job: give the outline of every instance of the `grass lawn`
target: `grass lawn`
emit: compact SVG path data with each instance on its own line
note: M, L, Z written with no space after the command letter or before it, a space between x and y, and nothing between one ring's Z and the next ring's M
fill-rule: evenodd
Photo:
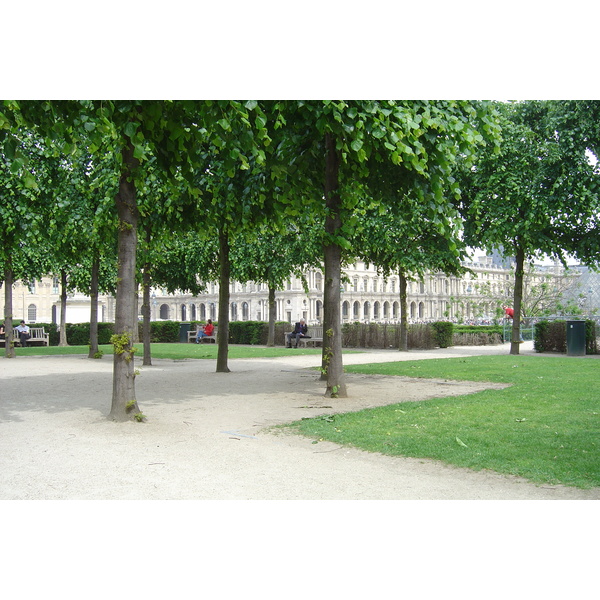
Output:
M159 358L179 360L184 359L217 359L217 344L152 343L151 348L152 358ZM230 345L228 356L231 359L281 357L292 354L297 355L321 355L321 348L291 349L280 347L270 348L263 346ZM34 346L25 348L15 347L16 356L49 355L82 354L88 355L89 346L69 346L65 347L51 346ZM106 355L113 355L113 345L101 345L100 349ZM140 359L143 355L143 348L142 344L136 344L137 349L136 358Z
M317 440L326 440L382 454L437 459L451 464L476 470L487 469L523 477L537 483L561 484L583 488L600 487L600 361L588 358L501 355L348 366L348 372L456 380L505 382L513 385L503 390L490 390L471 395L397 404L353 413L304 419L290 425L297 432Z

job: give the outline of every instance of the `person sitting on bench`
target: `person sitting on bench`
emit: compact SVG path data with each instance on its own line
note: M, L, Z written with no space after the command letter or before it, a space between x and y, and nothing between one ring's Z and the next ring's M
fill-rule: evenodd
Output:
M19 332L19 336L20 342L21 347L27 347L27 341L31 336L29 327L26 325L24 320L21 320L20 324L14 329Z
M203 337L212 335L214 330L214 327L211 319L207 319L207 324L203 327L198 328L197 338L196 339L196 343L200 343L200 339Z
M301 318L299 322L296 323L294 329L291 333L287 334L287 348L292 348L292 338L296 339L295 340L295 348L299 347L298 346L298 340L302 337L306 337L308 329L304 318Z

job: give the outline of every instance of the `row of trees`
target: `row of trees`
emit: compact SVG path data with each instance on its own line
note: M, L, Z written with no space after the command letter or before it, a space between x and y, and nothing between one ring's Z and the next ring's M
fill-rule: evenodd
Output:
M48 272L62 273L64 284L90 290L92 299L115 280L117 306L111 419L124 420L139 411L135 391L133 331L137 318L137 288L142 284L145 321L149 322L150 285L199 293L199 281L220 281L219 347L216 371L227 372L229 278L268 283L273 311L275 289L292 274L319 263L324 266L324 338L322 363L327 395L347 396L341 353L340 285L343 264L359 258L377 265L384 273L400 273L404 333L401 349L406 348L406 281L432 269L459 274L467 247L502 247L518 259L514 310L520 311L519 280L527 260L540 253L561 258L568 252L591 264L599 258L594 226L597 212L597 176L585 153L598 152L597 103L565 102L504 104L487 102L421 101L234 101L204 102L116 101L4 102L0 118L3 193L0 199L1 239L0 260L4 275L7 330L12 318L10 292L14 279L29 279ZM149 335L144 334L144 363L150 363Z

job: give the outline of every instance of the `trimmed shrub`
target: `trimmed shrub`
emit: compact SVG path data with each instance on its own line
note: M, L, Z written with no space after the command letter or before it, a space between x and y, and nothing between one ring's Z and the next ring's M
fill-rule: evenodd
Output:
M342 325L342 346L350 348L399 348L400 326L396 324L366 324L358 322L346 323ZM436 345L434 332L428 324L416 324L408 326L408 349L433 349Z
M180 321L153 321L149 324L151 328L150 333L151 343L179 343L180 327ZM140 339L142 339L142 323L139 323L139 329Z
M595 321L591 320L586 320L586 326L585 324L586 334L586 354L598 354L598 349L596 333L596 325Z
M541 321L535 324L534 331L534 349L538 352L553 352L566 353L566 321L561 320L555 321Z
M67 343L70 345L90 345L90 323L82 323L74 324L66 323ZM114 331L114 324L112 323L98 322L98 344L110 344L110 338ZM57 344L59 337L57 332Z
M452 345L453 337L453 323L446 321L439 321L437 322L431 323L431 328L432 327L435 333L435 338L437 345L441 348L446 348Z
M234 321L229 323L229 342L233 344L260 345L266 345L268 337L268 323L260 321Z
M501 326L497 325L484 326L470 325L454 325L453 334L453 341L452 345L457 346L464 345L494 345L503 343L503 330Z

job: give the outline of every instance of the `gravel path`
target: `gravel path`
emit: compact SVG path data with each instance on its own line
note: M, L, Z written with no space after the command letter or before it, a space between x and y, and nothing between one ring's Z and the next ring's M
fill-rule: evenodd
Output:
M343 500L352 499L389 500L412 499L600 499L600 489L582 490L557 486L537 486L517 478L447 466L432 460L390 457L344 448L328 442L313 444L309 439L273 431L272 426L313 415L356 410L366 407L484 389L486 384L404 380L348 374L349 399L323 398L323 385L309 368L319 366L319 356L295 356L292 349L289 356L275 359L230 360L231 374L214 373L214 361L154 360L153 367L142 367L136 383L137 400L148 422L116 424L107 420L112 390L112 361L73 356L0 358L0 499L82 499ZM507 352L507 346L409 352L375 351L345 355L345 364ZM525 343L523 353L533 352Z

